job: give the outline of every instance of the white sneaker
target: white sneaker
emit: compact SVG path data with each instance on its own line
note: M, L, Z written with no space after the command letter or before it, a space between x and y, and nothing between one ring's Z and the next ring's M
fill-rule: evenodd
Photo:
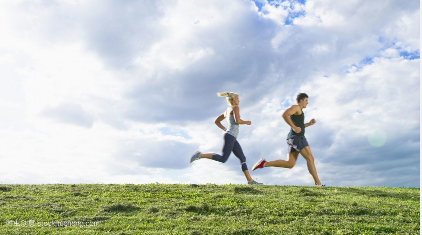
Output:
M190 160L190 164L191 163L196 160L199 160L200 158L201 151L200 153L200 151L196 151L192 156Z

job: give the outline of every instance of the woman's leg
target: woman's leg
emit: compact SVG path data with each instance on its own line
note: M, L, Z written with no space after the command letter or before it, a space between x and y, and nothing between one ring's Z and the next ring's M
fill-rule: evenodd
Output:
M240 161L241 168L248 182L253 180L250 175L248 170L246 162L246 158L240 145L238 141L237 140L234 142L233 151L234 154Z
M221 155L214 153L212 153L200 154L200 158L206 158L218 161L224 163L226 162L230 155L233 149L234 144L236 140L234 136L231 135L226 133L224 136L224 144L222 149L222 153Z

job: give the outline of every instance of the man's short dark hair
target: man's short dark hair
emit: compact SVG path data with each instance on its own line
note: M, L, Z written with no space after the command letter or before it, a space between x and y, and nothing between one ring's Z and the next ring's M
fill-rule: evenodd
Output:
M299 93L297 96L296 100L298 104L301 100L302 100L309 97L308 96L306 93Z

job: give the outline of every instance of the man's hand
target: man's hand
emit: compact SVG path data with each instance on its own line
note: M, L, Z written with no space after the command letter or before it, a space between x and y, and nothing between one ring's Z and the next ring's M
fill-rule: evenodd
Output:
M317 120L313 119L308 123L311 125L315 124L317 122L315 121Z
M292 128L294 132L299 133L301 132L301 128L299 127L295 127L293 128Z
M245 121L246 126L247 125L251 125L251 121Z

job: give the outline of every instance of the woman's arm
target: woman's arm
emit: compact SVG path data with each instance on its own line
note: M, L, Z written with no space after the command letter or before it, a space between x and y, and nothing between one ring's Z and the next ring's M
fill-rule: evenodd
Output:
M244 121L241 119L240 118L240 110L238 106L237 106L233 108L233 112L235 121L237 124L244 124L251 125L251 121Z
M224 113L220 115L215 119L215 124L224 131L226 131L226 129L221 123L222 119L223 121L225 117L224 118Z

